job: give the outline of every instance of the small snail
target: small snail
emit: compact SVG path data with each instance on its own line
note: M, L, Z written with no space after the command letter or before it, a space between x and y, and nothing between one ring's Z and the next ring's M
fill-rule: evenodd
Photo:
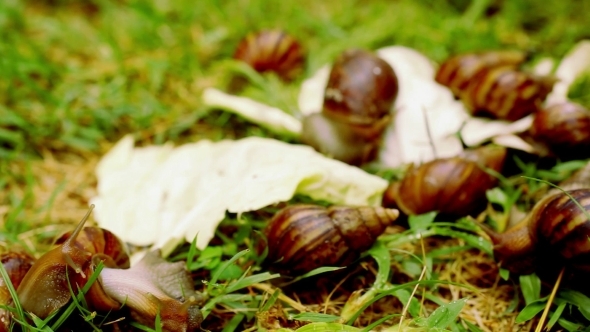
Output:
M15 252L11 251L0 255L0 261L7 273L14 288L18 288L24 276L35 262L34 258L27 254L22 252ZM8 305L12 300L8 287L4 279L0 278L0 305ZM10 331L11 320L9 311L5 309L0 309L0 331Z
M571 102L565 102L552 105L536 113L530 130L532 137L547 145L552 152L558 156L566 158L573 158L580 159L590 157L590 110L578 104Z
M342 53L334 62L325 91L323 108L321 114L312 114L303 120L301 140L305 143L312 146L317 150L336 159L352 164L359 164L372 160L380 143L382 134L392 119L391 110L398 93L398 81L394 71L389 64L371 52L357 49L351 49Z
M561 192L546 197L539 201L522 221L505 233L499 234L485 226L481 227L490 237L494 245L494 257L501 262L501 266L516 274L530 274L539 269L565 267L577 272L590 273L590 222L584 213L566 193ZM585 211L590 212L590 189L566 191L583 207Z
M124 305L131 310L133 317L144 324L153 325L159 311L164 331L192 331L198 328L203 316L196 305L201 296L196 293L191 279L182 262L169 263L162 259L157 252L150 252L144 259L129 269L129 260L124 244L112 233L99 227L83 227L91 211L92 207L73 232L64 236L57 241L59 245L39 258L26 274L17 290L19 300L23 308L41 318L45 318L69 302L71 295L69 281L74 289L83 287L98 264L103 261L104 267L99 276L86 295L86 301L92 309L102 311L119 310Z
M437 211L441 214L455 216L463 216L479 212L486 204L486 191L497 185L497 179L485 171L483 166L498 171L502 168L506 155L506 149L501 147L486 146L457 157L437 159L409 170L401 181L392 183L385 192L383 200L383 206L398 208L407 215L421 214L432 211Z
M259 72L264 72L271 71L276 73L285 80L292 80L303 70L305 59L303 48L297 40L282 31L276 30L264 30L257 33L248 34L238 45L233 57L246 63Z
M265 229L265 235L267 236L269 253L267 259L272 265L273 269L286 274L293 274L304 273L322 266L342 266L352 263L364 251L369 249L374 243L377 237L384 232L385 228L397 219L399 212L394 209L388 209L380 207L353 207L335 206L327 208L320 206L304 204L299 204L286 207L275 214Z
M449 87L456 96L460 96L460 93L466 89L472 79L481 72L487 69L500 66L509 67L518 67L526 58L526 54L520 51L509 50L505 51L494 51L464 54L456 55L446 60L439 68L434 79L441 84Z
M548 77L541 77L519 70L518 66L526 59L526 55L518 51L496 51L494 52L474 53L454 56L443 63L440 67L435 77L436 81L450 88L454 94L462 100L474 115L484 115L503 120L515 121L537 111L548 94L552 89L555 79Z

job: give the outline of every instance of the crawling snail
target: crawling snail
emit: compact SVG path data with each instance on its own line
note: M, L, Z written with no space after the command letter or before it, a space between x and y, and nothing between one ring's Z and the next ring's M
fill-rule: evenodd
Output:
M447 60L439 69L436 78L439 83L450 87L453 91L466 105L474 115L484 115L503 120L515 121L539 110L543 101L551 90L555 81L553 78L537 76L520 70L516 67L524 60L524 54L510 51L496 52L460 55Z
M567 159L574 158L578 159L590 157L590 110L576 103L570 102L564 102L552 105L536 113L530 130L532 137L547 145L552 152L556 155Z
M269 71L277 73L281 77L286 80L293 80L303 69L305 61L305 55L302 47L296 39L282 31L278 30L264 30L257 33L250 33L239 43L234 54L235 59L243 61L259 72L265 72Z
M352 49L344 52L336 59L333 65L325 92L322 112L318 114L312 114L303 120L301 140L319 151L336 159L352 164L361 164L374 158L383 133L392 118L391 109L398 92L398 81L394 71L389 64L371 52L357 49Z
M92 207L73 232L61 238L59 245L39 258L28 271L17 289L18 298L24 310L44 318L68 303L71 296L69 281L73 289L84 287L97 265L102 262L105 266L97 279L85 296L88 306L95 310L101 311L120 310L123 305L131 310L132 316L141 323L153 326L158 312L161 318L162 328L167 331L193 331L199 327L202 317L197 305L200 295L194 291L193 282L185 268L183 262L169 263L162 259L157 251L149 253L138 263L129 269L129 259L124 244L112 233L99 227L83 227L92 209Z
M285 274L298 274L307 272L322 266L342 266L352 263L364 251L368 250L374 243L377 237L383 233L387 226L397 219L399 213L397 210L378 207L353 207L335 206L327 208L320 206L304 204L287 206L275 214L265 229L269 253L267 259L272 265L273 269Z
M463 216L478 213L486 204L486 191L496 186L498 180L483 169L488 168L500 172L506 156L506 149L498 146L485 146L472 151L468 151L461 156L449 158L440 158L410 169L401 181L392 182L384 194L383 201L384 206L398 208L407 215L414 215L433 211L437 211L442 214L454 216Z
M546 196L535 205L530 213L518 224L504 233L500 234L485 226L481 227L490 237L494 245L494 257L501 262L501 266L516 274L530 274L539 269L548 268L559 271L559 267L565 267L571 270L590 274L590 222L584 212L590 212L590 189L579 189ZM570 196L580 204L585 211L581 210Z

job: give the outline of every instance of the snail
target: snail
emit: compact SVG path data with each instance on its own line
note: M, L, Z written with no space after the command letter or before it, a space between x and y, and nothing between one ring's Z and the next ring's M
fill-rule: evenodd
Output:
M537 76L517 69L526 58L526 54L518 51L497 51L493 52L475 53L454 56L442 64L436 74L436 81L450 88L452 92L462 100L474 115L484 115L503 120L515 121L537 111L552 88L555 81L552 77Z
M35 259L31 256L23 252L17 252L11 251L0 255L0 261L7 273L14 288L16 289L20 284L24 276L32 266ZM0 277L0 305L8 305L12 300L6 281ZM5 309L0 309L0 331L10 331L11 320L9 311Z
M472 79L481 72L487 69L500 66L509 67L518 67L526 58L526 54L522 52L513 50L506 50L504 51L492 51L475 53L471 53L456 55L446 60L439 68L436 74L435 79L437 82L448 87L456 96L460 96L460 93L466 89Z
M579 159L590 157L590 110L576 103L570 102L564 102L552 105L536 113L530 131L532 137L548 146L555 155L568 159L574 158Z
M396 220L399 214L398 210L379 207L356 207L334 206L328 208L307 204L299 204L286 207L275 214L265 229L269 253L267 259L272 265L272 269L285 274L294 274L305 273L322 266L344 266L350 264L364 251L369 249L388 226Z
M586 212L590 212L590 189L579 189L546 196L537 203L526 217L515 226L504 233L499 234L482 224L482 229L489 235L494 245L494 253L495 259L501 262L501 266L516 274L529 274L541 269L549 269L560 271L554 267L565 267L577 272L590 273L590 222L584 213L568 195L572 196L583 208Z
M511 121L515 121L539 110L543 101L552 89L555 79L548 77L542 77L531 74L508 67L494 67L480 72L471 80L465 90L459 93L462 100L474 115L484 114L499 119Z
M336 59L331 70L324 96L324 101L321 114L313 114L303 119L301 140L320 152L347 163L357 165L371 160L375 155L384 131L392 119L391 110L398 93L398 81L395 73L389 64L371 52L357 49L352 49L344 52Z
M478 213L486 204L486 191L496 186L497 179L485 171L484 167L497 171L501 171L506 155L506 149L498 146L486 146L467 152L461 156L449 158L440 158L410 169L401 181L392 182L384 194L383 201L383 206L399 208L405 215L415 215L437 210L441 214L453 216L463 216Z
M120 310L123 305L130 309L134 318L144 324L153 326L159 311L163 329L167 331L192 331L199 327L202 317L197 305L201 295L196 293L191 279L182 262L168 263L160 257L158 252L150 252L144 259L129 269L129 259L124 244L110 231L96 227L83 227L90 214L92 207L72 233L62 236L58 241L59 245L42 256L36 261L24 277L17 290L19 300L24 310L44 318L68 303L71 297L70 284L72 289L82 288L99 263L103 261L104 267L97 279L85 296L88 306L97 311Z
M293 80L303 69L305 61L305 55L302 47L296 39L282 31L278 30L264 30L257 33L250 33L241 41L237 47L233 57L246 63L259 72L265 72L269 71L277 73L280 77L286 80Z

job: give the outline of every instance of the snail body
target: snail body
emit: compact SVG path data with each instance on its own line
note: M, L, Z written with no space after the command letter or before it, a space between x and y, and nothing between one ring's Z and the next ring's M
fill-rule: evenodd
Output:
M586 216L569 196L561 192L546 197L539 201L528 215L518 224L504 233L499 234L486 227L483 228L490 237L494 245L494 255L503 267L516 274L530 274L541 268L553 268L557 266L567 267L574 271L590 273L590 223ZM590 212L590 189L580 189L567 191L583 208L586 212Z
M578 159L590 156L590 110L578 104L571 102L565 102L552 105L536 113L530 131L532 136L548 146L552 152L561 157Z
M401 181L394 182L389 186L384 195L383 202L384 206L399 208L405 215L415 215L437 210L440 214L455 216L463 216L479 212L486 204L486 191L497 185L497 179L485 171L484 166L497 171L502 168L506 154L506 149L499 147L484 147L468 153L468 155L449 158L440 158L410 169Z
M246 63L259 72L275 72L282 78L286 80L293 80L303 69L305 61L305 55L302 47L296 39L282 31L278 30L263 30L259 32L248 34L238 45L233 57Z
M550 77L541 77L523 71L518 68L526 58L526 54L518 51L496 51L490 52L474 53L459 55L450 58L442 64L436 74L436 81L450 88L453 93L462 100L470 111L475 115L483 115L502 120L515 121L539 110L543 101L552 89L555 80Z
M312 114L303 120L301 140L319 151L342 161L352 164L360 164L372 159L380 143L382 135L392 119L391 110L398 93L398 81L394 71L389 64L371 52L357 49L352 49L344 52L336 59L331 70L324 96L324 101L321 114Z
M335 206L327 208L320 206L305 204L299 204L286 207L275 214L265 229L265 235L267 236L269 253L267 260L271 262L273 269L287 274L304 273L322 266L342 266L352 263L364 251L370 248L385 228L396 220L399 214L397 210L378 207L353 207Z

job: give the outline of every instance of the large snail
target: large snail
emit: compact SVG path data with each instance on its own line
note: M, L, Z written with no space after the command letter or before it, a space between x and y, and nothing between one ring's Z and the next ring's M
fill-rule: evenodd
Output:
M530 130L532 137L547 145L552 152L556 155L566 159L574 158L578 159L590 157L590 110L578 104L571 102L564 102L552 105L536 113Z
M274 72L282 78L286 80L293 80L303 69L305 61L305 55L302 47L298 41L291 36L280 30L263 30L257 33L250 33L239 43L234 54L235 59L243 61L259 72Z
M482 227L490 237L494 245L494 257L500 262L502 267L516 274L529 274L540 269L552 269L559 272L559 267L564 267L574 271L590 273L590 222L584 212L590 212L590 189L579 189L546 196L535 205L530 213L518 224L501 235L486 227ZM568 194L580 204L585 211L581 210L576 203Z
M313 114L304 119L301 138L303 142L313 147L317 150L336 159L352 164L358 165L371 160L376 154L383 132L392 119L391 109L398 92L398 84L397 77L389 64L371 52L357 49L352 49L344 52L336 59L333 65L325 92L323 108L321 114Z
M327 208L320 206L303 204L289 206L277 212L266 227L265 232L268 242L269 253L267 259L272 265L273 269L286 274L304 273L322 266L344 266L353 262L364 251L370 248L387 227L397 219L399 212L394 209L388 209L380 207L353 207L335 206Z
M516 66L524 60L524 56L518 52L507 51L499 52L460 55L446 61L439 69L436 78L439 83L449 86L453 91L466 105L474 115L484 115L503 120L515 121L539 110L543 101L552 89L555 80L550 77L542 77L519 70Z
M461 156L449 158L440 158L410 169L401 181L391 183L384 195L383 206L398 208L407 215L415 215L437 210L440 214L455 216L463 216L479 212L486 204L486 191L497 185L497 179L486 172L484 168L489 168L495 171L501 171L506 155L506 148L494 146L486 146L481 148L470 151Z
M158 312L161 318L162 328L167 331L193 331L199 327L202 317L197 305L200 295L194 291L193 283L182 262L168 263L160 257L158 252L150 252L137 264L129 268L129 259L124 245L112 232L96 227L83 227L91 211L89 211L73 232L62 237L59 245L39 258L28 271L17 289L18 298L24 310L44 318L65 305L71 298L70 284L72 289L83 288L99 263L103 261L104 267L97 280L86 295L86 301L92 309L100 311L120 310L123 305L131 310L132 316L141 323L153 326Z

